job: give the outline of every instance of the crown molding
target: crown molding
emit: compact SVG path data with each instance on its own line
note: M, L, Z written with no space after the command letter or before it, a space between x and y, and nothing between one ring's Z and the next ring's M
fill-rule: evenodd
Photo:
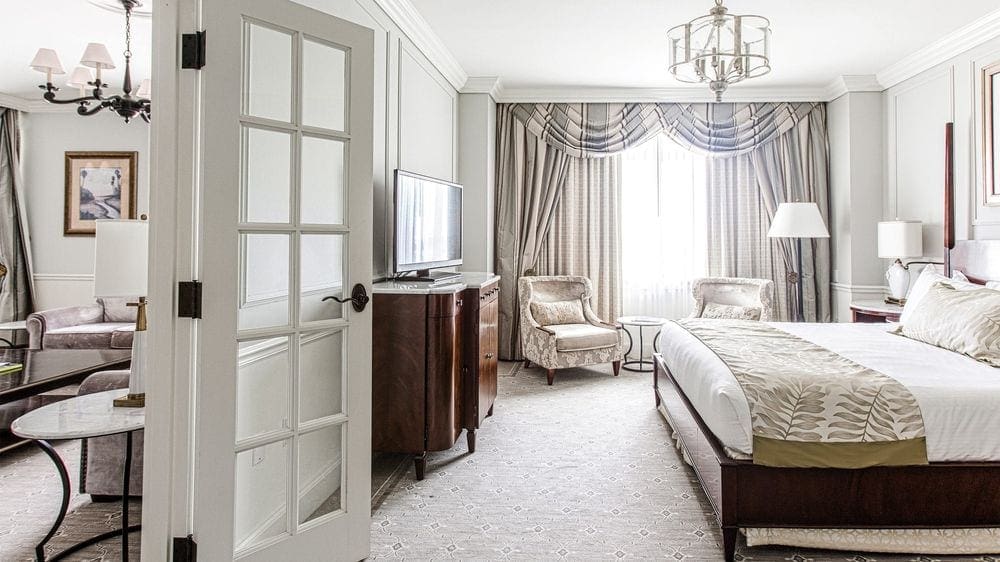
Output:
M454 56L409 0L375 0L376 3L401 30L419 50L456 90L461 90L468 79L468 75Z
M890 88L912 77L1000 35L1000 10L996 10L974 22L944 36L877 73L877 79L884 89Z
M536 103L540 102L563 103L602 103L657 102L689 102L698 103L715 101L714 95L706 88L585 88L563 87L542 87L538 88L503 88L497 101L509 103ZM771 102L776 101L807 102L827 101L827 88L797 87L770 87L744 88L729 89L725 95L725 102Z
M460 93L475 94L489 94L495 101L500 99L503 94L503 86L498 76L484 76L482 77L469 77L463 87L461 88Z
M0 107L5 107L27 113L76 113L77 104L66 104L62 105L50 103L40 98L32 99L27 98L16 95L0 92Z
M875 75L845 75L837 78L830 83L826 89L826 101L832 101L848 93L855 92L881 92L885 89L878 81Z

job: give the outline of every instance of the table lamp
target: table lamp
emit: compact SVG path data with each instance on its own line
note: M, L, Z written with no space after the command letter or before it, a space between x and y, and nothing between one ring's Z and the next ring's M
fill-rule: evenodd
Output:
M887 258L895 260L887 271L885 277L889 285L890 295L885 301L891 304L904 304L910 281L908 266L903 264L902 259L923 256L922 239L922 223L918 221L900 220L878 222L877 227L877 249L879 258Z
M789 281L796 282L798 301L797 318L800 322L804 321L802 266L802 238L829 238L829 234L822 217L817 204L812 202L780 203L771 224L767 237L776 238L795 238L797 245L797 271L788 274Z
M114 406L127 407L144 407L146 362L145 351L147 322L146 311L148 247L148 222L141 220L96 220L95 266L95 297L118 297L137 298L138 302L128 304L137 307L136 328L133 336L131 370L128 395L114 401Z

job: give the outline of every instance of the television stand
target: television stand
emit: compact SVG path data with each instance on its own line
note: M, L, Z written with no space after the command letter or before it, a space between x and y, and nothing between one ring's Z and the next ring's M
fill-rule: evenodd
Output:
M440 283L451 280L456 280L461 277L461 273L450 271L417 270L414 274L405 276L398 278L399 281L414 282L419 282Z

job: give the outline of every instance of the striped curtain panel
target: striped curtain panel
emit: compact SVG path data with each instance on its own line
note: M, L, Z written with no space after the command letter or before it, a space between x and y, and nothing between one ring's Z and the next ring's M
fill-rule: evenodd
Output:
M5 322L25 319L33 310L33 288L30 253L30 239L28 234L24 187L20 173L20 142L19 113L13 109L0 108L0 215L0 263L3 267L0 277L0 321Z

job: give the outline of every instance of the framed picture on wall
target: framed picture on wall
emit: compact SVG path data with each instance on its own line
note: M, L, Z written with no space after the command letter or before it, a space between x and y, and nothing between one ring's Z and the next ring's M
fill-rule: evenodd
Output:
M138 152L69 152L65 152L65 198L64 235L94 235L96 219L136 219L137 167Z
M983 69L983 161L985 196L984 201L987 205L1000 206L1000 62L996 62Z

